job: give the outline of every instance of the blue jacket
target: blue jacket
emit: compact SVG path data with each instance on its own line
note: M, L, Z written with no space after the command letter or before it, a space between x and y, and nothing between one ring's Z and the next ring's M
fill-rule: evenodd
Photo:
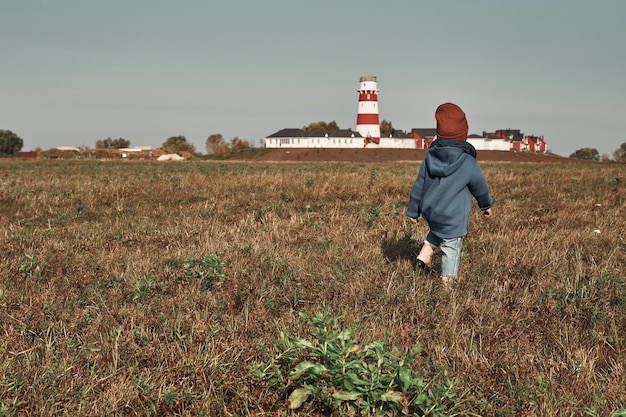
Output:
M476 150L470 143L463 141L456 141L444 139L437 139L432 144L424 161L421 165L419 172L412 189L406 215L412 218L417 218L421 215L427 222L432 233L443 239L455 238L465 236L468 228L473 196L476 200L480 209L485 210L491 207L493 203L488 184L476 159Z

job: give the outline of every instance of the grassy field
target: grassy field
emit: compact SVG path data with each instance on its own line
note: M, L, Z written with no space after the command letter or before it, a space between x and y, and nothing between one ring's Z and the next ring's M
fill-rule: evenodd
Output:
M599 164L482 163L496 201L492 218L486 219L475 209L464 247L460 282L450 291L443 290L437 276L417 273L411 264L427 230L423 222L414 226L403 214L419 163L299 163L189 162L184 163L75 161L33 162L0 160L0 416L157 415L206 416L322 416L380 412L441 415L525 416L626 416L626 166Z

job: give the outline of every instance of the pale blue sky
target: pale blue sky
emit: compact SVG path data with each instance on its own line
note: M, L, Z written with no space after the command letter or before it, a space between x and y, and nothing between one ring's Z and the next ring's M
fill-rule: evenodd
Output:
M452 100L466 111L472 133L509 128L544 137L552 151L565 156L582 147L594 147L602 153L612 153L626 138L626 0L317 0L223 0L0 0L0 129L10 129L24 139L24 150L65 145L93 147L98 139L123 137L135 145L159 146L170 136L183 135L203 153L207 136L220 132L227 141L236 136L260 146L261 139L283 128L298 128L315 121L336 121L341 128L355 128L359 76L378 76L380 118L390 120L397 130L434 127L434 111L438 104Z

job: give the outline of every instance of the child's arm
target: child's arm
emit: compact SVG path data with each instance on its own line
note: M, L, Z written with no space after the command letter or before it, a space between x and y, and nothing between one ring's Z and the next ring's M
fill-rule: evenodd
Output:
M413 221L416 222L420 215L420 209L419 207L421 199L422 191L424 185L425 175L425 165L426 164L422 163L417 177L413 185L410 195L408 206L406 211L406 215Z
M485 212L490 209L494 201L490 193L489 187L482 171L478 163L475 163L468 186L469 190L476 200L480 209ZM489 212L491 214L484 214L488 217L492 214Z

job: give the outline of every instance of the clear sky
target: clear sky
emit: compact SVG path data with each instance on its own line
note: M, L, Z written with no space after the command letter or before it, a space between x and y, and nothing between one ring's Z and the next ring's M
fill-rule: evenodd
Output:
M395 129L434 128L434 108L445 101L457 102L466 112L472 134L509 128L544 137L551 151L564 156L586 146L611 155L626 138L626 0L247 0L0 0L0 129L9 129L24 139L24 150L62 146L95 146L96 140L120 137L131 141L131 146L150 145L157 148L170 136L183 135L203 153L207 136L220 132L227 141L236 136L260 147L263 138L283 128L299 128L317 121L336 121L340 128L355 128L360 75L378 76L380 118L391 121Z

